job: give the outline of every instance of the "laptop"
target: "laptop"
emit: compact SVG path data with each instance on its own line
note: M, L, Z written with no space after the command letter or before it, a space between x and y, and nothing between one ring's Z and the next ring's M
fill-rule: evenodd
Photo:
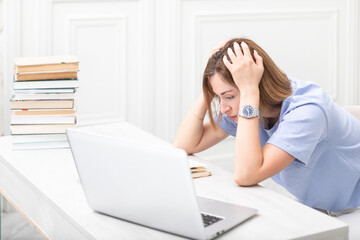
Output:
M68 129L67 135L80 179L88 204L91 208L98 212L148 227L174 234L194 239L212 239L227 231L256 214L257 210L250 208L196 196L195 190L185 151L173 147L169 144L159 144L159 139L146 133L127 123L119 123L121 124L96 127L87 127ZM130 136L132 132L141 133L146 141L140 141Z

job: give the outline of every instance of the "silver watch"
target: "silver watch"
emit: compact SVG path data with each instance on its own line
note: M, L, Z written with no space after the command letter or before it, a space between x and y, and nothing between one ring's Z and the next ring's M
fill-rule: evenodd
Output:
M260 113L259 115L259 110L256 108L250 105L246 105L241 107L240 108L238 112L238 116L240 116L246 118L250 118L259 117Z

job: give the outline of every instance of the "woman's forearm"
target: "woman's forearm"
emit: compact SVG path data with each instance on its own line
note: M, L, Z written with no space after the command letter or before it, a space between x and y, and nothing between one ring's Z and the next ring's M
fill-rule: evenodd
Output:
M203 135L204 129L204 119L207 109L207 107L203 95L201 94L191 108L182 122L179 128L175 139L174 146L178 148L184 149L188 154L194 153L194 151L201 140Z
M248 118L240 117L238 119L238 123L236 139L235 155L234 164L234 176L236 183L243 186L257 184L256 175L258 171L261 167L263 163L263 155L261 146L260 142L259 131L259 118L256 117L247 119ZM250 105L258 109L259 109L259 89L250 89L252 90L247 92L243 91L240 101L241 106Z

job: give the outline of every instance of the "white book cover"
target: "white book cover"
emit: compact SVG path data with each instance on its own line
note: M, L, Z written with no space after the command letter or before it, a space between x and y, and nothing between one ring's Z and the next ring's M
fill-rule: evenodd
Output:
M79 62L78 58L77 57L72 55L67 55L69 56L50 56L30 57L19 57L15 58L15 65L18 66L40 65L53 64L69 63L76 62L74 63Z
M13 135L11 136L13 145L14 144L31 143L33 143L56 142L67 142L67 138L66 134L26 134L24 135Z
M51 115L35 116L32 115L28 116L11 116L11 123L12 125L19 124L71 124L76 123L76 116L74 115L62 115L64 116L58 115Z
M13 95L11 100L13 101L26 100L40 100L65 99L74 99L76 95L74 94L76 93L68 93L60 94L54 93L56 94L15 94Z
M59 93L73 93L77 92L75 90L77 89L73 88L54 88L52 89L27 89L13 90L13 94L42 94Z
M49 89L56 88L75 88L79 87L79 81L77 80L43 80L39 81L29 81L13 82L13 87L15 90L24 89L42 89L51 88Z
M72 128L76 126L76 124L21 124L12 125L14 124L10 125L11 134L13 135L32 134L51 134L66 133L66 129L68 128Z
M57 141L59 142L35 142L23 143L13 144L13 150L32 150L51 149L60 149L69 148L69 143L66 141L60 142L62 141Z

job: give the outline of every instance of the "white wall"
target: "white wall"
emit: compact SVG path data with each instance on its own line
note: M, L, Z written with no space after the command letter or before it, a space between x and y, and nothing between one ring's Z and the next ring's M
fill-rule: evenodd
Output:
M4 89L3 87L4 67L4 50L5 46L4 41L4 29L3 20L4 16L3 11L3 2L4 1L0 0L0 90L1 88L0 95L0 99L3 100ZM4 112L3 109L3 105L1 100L0 102L0 115L1 113L0 122L0 129L3 129L3 117L2 117ZM0 130L0 136L3 131L4 130Z
M15 56L59 55L74 54L80 58L80 79L81 83L78 104L79 125L121 120L126 120L168 141L173 141L179 123L201 90L201 76L211 48L219 41L233 37L247 36L258 42L273 58L278 65L290 76L319 83L340 105L359 104L360 80L359 16L360 6L357 0L255 0L251 1L241 0L125 0L4 0L6 50L4 58L4 85L0 91L3 95L2 130L9 135L9 101L12 84L12 69ZM233 139L229 139L221 145L205 153L220 164L225 160L232 161Z
M4 46L3 39L3 4L2 0L0 0L0 86L2 90L3 88L3 62L4 58L3 51ZM1 195L0 197L0 215L2 211L3 213L4 207L4 199ZM2 108L3 104L0 103L0 112L3 113L3 109ZM0 120L0 124L1 128L3 127L2 120L3 119L1 116ZM0 91L0 99L4 99L2 97L3 91Z

